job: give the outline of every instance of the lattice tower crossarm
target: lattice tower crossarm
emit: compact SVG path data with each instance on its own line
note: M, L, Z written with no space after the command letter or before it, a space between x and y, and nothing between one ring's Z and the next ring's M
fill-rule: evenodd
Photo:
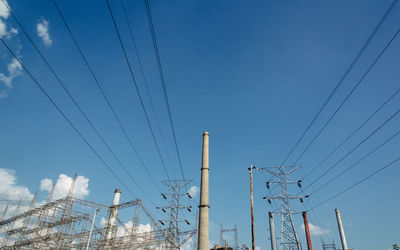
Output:
M191 206L182 205L180 197L185 196L192 198L187 192L181 191L193 180L171 180L161 182L168 187L171 193L161 194L165 199L169 199L169 206L157 207L155 208L160 209L164 212L169 211L169 220L160 220L164 225L164 222L168 223L168 236L169 242L167 242L168 248L175 249L179 249L181 244L180 243L180 238L179 223L184 222L190 224L187 220L179 220L179 210L185 209L191 212Z
M269 190L270 185L277 185L278 187L279 195L274 196L264 197L270 204L272 199L278 199L280 202L280 209L279 213L281 214L281 237L280 242L281 250L294 250L292 249L302 250L301 246L295 227L292 215L296 212L291 211L290 200L295 199L300 199L302 202L304 198L308 198L308 196L290 195L288 191L288 184L296 184L296 183L300 186L300 181L292 181L288 180L288 176L295 171L299 167L290 167L280 166L278 167L260 168L256 168L257 171L263 170L272 175L274 181L269 181L265 184ZM273 212L277 213L278 211Z

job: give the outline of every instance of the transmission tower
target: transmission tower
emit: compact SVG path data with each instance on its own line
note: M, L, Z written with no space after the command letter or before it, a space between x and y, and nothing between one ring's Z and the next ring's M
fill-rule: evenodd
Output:
M322 247L322 249L325 250L336 250L336 247L334 241L331 242L333 243L325 243L321 237Z
M170 193L162 194L163 198L167 200L169 197L169 206L159 207L155 208L160 209L165 213L169 210L169 220L158 220L163 225L168 222L168 236L169 242L167 242L167 248L174 249L180 249L180 241L179 237L180 233L178 225L179 223L184 222L188 225L191 223L187 220L179 220L179 210L185 209L189 212L191 212L191 206L181 205L180 202L180 196L186 196L191 199L192 198L188 192L182 192L185 186L191 182L191 180L173 180L169 181L163 181L162 183L170 189Z
M301 181L294 181L288 180L288 176L294 172L298 167L290 167L281 166L277 167L261 168L256 168L257 171L262 170L267 172L272 175L271 181L267 181L266 184L267 189L270 189L270 185L277 185L279 193L279 195L275 196L270 196L262 198L265 199L271 204L271 200L276 199L280 200L281 227L281 250L294 250L292 249L302 250L300 242L298 238L293 220L292 214L296 214L299 212L293 212L290 207L290 200L295 199L299 199L302 203L304 198L308 198L308 196L291 195L288 191L288 184L296 184L301 188Z
M233 249L235 250L239 250L238 237L237 225L234 226L236 227L229 229L223 228L221 224L220 233L220 245L222 246L226 246L223 236L224 232L225 233L231 232L234 233L234 245Z

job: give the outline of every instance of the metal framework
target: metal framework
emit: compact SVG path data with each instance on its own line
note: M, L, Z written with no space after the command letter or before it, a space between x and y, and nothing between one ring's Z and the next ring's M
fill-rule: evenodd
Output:
M322 249L325 250L335 250L337 249L333 240L332 243L325 243L321 237L322 247Z
M28 209L24 212L20 212L21 208L21 202L20 200L9 218L6 212L10 213L11 207L6 205L0 221L0 248L3 249L166 249L166 243L170 242L168 230L162 228L157 220L153 218L149 211L145 208L140 199L130 201L116 205L109 206L73 197L73 191L76 175L67 197L52 201L52 197L54 190L54 185L46 203L35 204L35 195ZM120 210L130 208L134 208L134 212L129 214L133 215L131 227L121 221L117 215L111 236L106 238L107 225L95 221L96 214L99 214L106 218L110 213L116 209ZM146 230L140 229L140 224L146 224L150 225L150 229ZM182 234L188 234L191 232L182 232Z
M236 227L229 229L223 228L221 224L220 233L220 245L222 246L226 246L228 245L224 243L226 243L223 236L224 233L228 233L230 232L234 233L234 245L233 249L235 250L239 250L238 237L237 225L234 226Z
M291 195L288 191L288 184L296 184L301 188L301 181L292 181L288 180L288 176L295 171L299 167L292 167L281 166L277 167L261 168L256 168L257 171L262 170L267 172L273 176L274 181L267 181L266 185L269 190L270 185L277 185L279 190L279 195L276 196L264 197L270 204L272 199L279 199L280 201L281 226L281 241L280 239L281 250L302 250L301 245L296 232L295 226L293 220L292 214L296 214L300 212L292 212L290 205L290 200L295 199L299 199L302 203L304 198L308 198L308 196ZM277 211L273 212L277 214Z
M169 196L169 206L155 207L165 212L169 211L169 220L158 220L163 225L168 222L168 228L167 232L169 241L165 244L171 249L178 249L191 237L196 233L197 229L195 229L185 232L179 230L179 223L184 222L188 225L191 223L187 220L179 220L179 210L184 209L191 212L192 207L180 204L180 196L186 196L189 198L191 198L190 194L186 192L182 192L185 186L193 180L173 180L169 181L163 181L161 182L170 189L170 193L162 194L163 198L167 200ZM187 238L180 244L180 236L184 234L189 234Z

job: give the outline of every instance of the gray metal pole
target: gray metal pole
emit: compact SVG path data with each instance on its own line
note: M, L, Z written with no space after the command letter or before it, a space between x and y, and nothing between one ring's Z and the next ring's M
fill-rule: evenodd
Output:
M253 196L253 167L251 164L249 169L250 177L250 193L251 211L251 227L252 245L252 250L255 250L255 242L254 225L254 213Z
M92 233L94 226L96 216L99 212L101 210L97 209L96 209L94 213L92 221L90 230L88 238L87 247L86 245L86 250L90 249L89 248L90 243L92 235Z
M345 235L341 218L340 211L337 209L335 209L337 220L340 236L343 250L348 250L347 243Z
M203 145L202 156L201 179L200 201L199 210L199 215L198 246L198 250L208 250L209 248L209 188L209 133L204 131L203 136Z
M273 214L272 212L269 212L269 219L270 231L271 247L272 250L277 250L276 236L275 229Z

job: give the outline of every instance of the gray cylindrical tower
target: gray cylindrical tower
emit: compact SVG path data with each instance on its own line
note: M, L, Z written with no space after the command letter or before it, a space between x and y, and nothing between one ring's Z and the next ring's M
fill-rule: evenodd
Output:
M209 133L204 131L203 136L202 163L201 172L201 185L200 194L199 217L198 240L198 250L208 250L209 248L209 188Z
M346 239L345 235L341 218L340 211L337 209L335 209L337 220L339 230L340 234L341 241L343 250L348 250L347 242Z
M275 229L273 213L271 212L268 213L269 217L270 233L271 245L271 249L273 250L277 250L276 236Z

